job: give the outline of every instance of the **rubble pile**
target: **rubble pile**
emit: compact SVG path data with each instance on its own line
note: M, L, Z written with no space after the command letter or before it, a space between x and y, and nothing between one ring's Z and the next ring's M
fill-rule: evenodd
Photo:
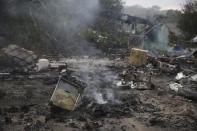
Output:
M125 71L121 74L122 78L122 82L118 83L119 86L129 86L130 88L143 89L151 89L156 86L151 82L151 77L162 75L166 75L170 77L174 77L174 79L169 83L168 84L170 89L174 91L179 95L184 96L190 99L195 100L196 100L197 87L196 82L197 64L197 60L195 55L196 51L194 51L191 53L176 57L170 57L164 56L154 57L150 55L145 55L149 58L145 59L140 59L141 54L143 55L145 51L139 50L138 51L138 55L135 54L136 49L133 49L131 52L134 50L134 55L131 54L130 59L132 58L133 61L137 61L137 59L143 60L137 65L136 66L135 62L131 62ZM146 54L148 54L148 51L146 51ZM146 85L144 86L140 87L141 85ZM142 87L146 87L147 88L142 88ZM147 83L145 84L147 85L141 83ZM144 76L141 78L139 77Z
M5 130L31 130L113 130L143 130L159 130L197 130L197 111L196 107L197 93L197 84L196 57L192 55L181 57L165 57L167 56L154 57L147 51L134 48L129 57L129 62L126 62L121 59L114 59L86 57L67 58L53 61L43 58L34 57L33 53L15 46L11 46L6 49L5 54L18 64L18 68L24 71L14 73L15 68L11 71L5 69L0 75L1 82L0 93L0 129ZM9 52L10 48L14 48L15 56Z
M25 70L31 69L35 67L35 64L38 58L33 52L20 47L16 45L11 45L6 48L2 49L3 53L7 56L7 59L11 59L13 63L11 64L10 62L10 65L14 65L16 68L17 66L24 69Z

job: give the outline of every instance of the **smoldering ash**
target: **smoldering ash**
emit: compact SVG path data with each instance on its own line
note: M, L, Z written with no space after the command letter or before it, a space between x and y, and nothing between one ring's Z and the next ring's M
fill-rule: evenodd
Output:
M74 75L77 76L87 83L87 87L84 92L84 96L88 97L89 98L99 104L115 103L119 103L119 100L117 95L115 91L116 87L116 84L118 80L118 74L110 70L107 66L107 65L111 65L114 63L108 59L84 58L75 58L69 59L71 58L67 58L62 60L63 61L64 61L73 67L76 71Z

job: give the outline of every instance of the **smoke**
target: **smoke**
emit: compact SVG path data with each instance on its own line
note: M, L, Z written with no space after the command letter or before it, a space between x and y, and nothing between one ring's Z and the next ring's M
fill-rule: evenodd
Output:
M72 74L75 76L77 76L85 82L87 83L87 87L84 92L84 95L94 101L99 104L105 104L110 102L111 103L115 103L119 102L115 91L117 80L118 82L118 74L114 72L106 66L112 65L114 63L113 62L107 59L86 58L78 58L74 57L76 58L68 59L70 58L61 60L65 62L76 71Z
M168 11L164 10L160 10L162 9L158 6L156 6L156 5L149 8L146 8L139 5L135 5L131 6L128 6L124 8L124 12L133 16L141 17L142 18L150 20L148 21L154 22L155 20L155 18L154 17L158 15L166 15L166 12Z
M169 30L167 26L165 25L157 25L154 27L153 28L152 32L148 35L149 39L144 42L144 48L153 52L154 53L156 53L160 51L167 51L169 47Z
M100 51L94 48L92 44L87 42L82 33L88 28L93 25L98 14L100 10L99 0L13 0L9 5L9 15L15 17L31 18L34 27L44 31L43 33L45 34L55 41L59 48L58 52L60 52L63 47L63 52L71 56L90 56L100 54ZM85 91L85 96L90 98L96 102L100 104L104 104L109 101L114 102L116 101L113 88L116 82L117 76L114 72L109 70L110 69L106 67L112 63L108 60L102 59L95 59L75 57L77 59L68 59L64 60L68 65L70 67L75 70L73 76L77 76L88 84L88 86ZM44 39L41 33L40 37L47 43L49 41ZM25 36L26 32L22 32ZM27 32L31 33L31 31Z
M34 22L35 28L39 28L45 31L44 33L52 39L58 44L60 50L63 48L64 53L71 55L92 55L101 53L96 49L89 43L84 39L83 33L87 28L93 24L96 17L100 9L99 0L33 0L27 1L13 0L9 5L9 14L13 16L30 16Z

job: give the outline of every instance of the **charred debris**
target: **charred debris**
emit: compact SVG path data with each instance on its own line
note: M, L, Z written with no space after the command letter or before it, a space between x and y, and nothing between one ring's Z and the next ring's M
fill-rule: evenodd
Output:
M164 24L159 23L155 24L146 19L126 14L119 14L119 16L113 19L122 27L118 28L118 32L122 32L126 35L127 43L126 48L117 51L116 48L107 49L111 54L100 54L101 51L93 47L89 48L89 43L85 46L82 52L87 48L100 55L78 56L65 57L62 55L54 56L38 54L21 46L15 45L4 46L0 51L0 123L0 130L23 130L27 131L31 130L35 131L48 130L107 130L112 131L117 130L128 131L132 130L136 131L149 130L188 130L197 131L197 63L197 48L184 48L178 45L170 46L168 38L169 32L169 28ZM89 31L95 35L96 43L103 42L108 38L93 30ZM106 18L111 18L114 14L110 11L100 13ZM71 47L69 50L75 51ZM71 34L75 37L77 34ZM76 47L80 48L81 44Z
M182 118L179 120L175 120L169 121L164 114L156 115L158 112L162 112L162 104L158 105L154 102L162 102L158 100L149 101L149 99L160 99L160 97L167 97L164 99L172 99L176 102L180 101L178 97L179 95L184 104L189 102L191 104L196 102L197 98L197 92L196 88L197 82L197 68L196 50L188 51L184 54L176 56L154 56L150 51L137 48L132 48L129 55L124 55L124 59L119 57L110 59L104 58L93 58L86 56L82 58L68 58L55 61L55 60L44 57L45 58L40 58L33 52L15 45L11 45L1 50L1 64L6 64L6 67L1 65L1 69L0 78L3 83L10 82L22 82L22 86L28 86L28 83L32 81L34 84L30 86L38 85L34 82L41 81L40 89L35 89L31 87L31 91L27 90L25 98L27 101L30 97L30 103L22 104L22 103L2 108L1 109L1 123L13 124L17 124L12 117L16 117L17 121L25 123L23 120L28 119L29 121L27 126L24 127L27 129L32 129L36 128L41 129L49 126L42 125L48 121L53 121L67 123L69 127L88 130L98 128L96 129L103 128L106 122L102 120L108 118L112 119L131 118L142 119L150 126L160 126L163 128L169 128L178 129L180 128L187 129L187 126L174 124L168 122L177 122L183 123L188 120L192 121L196 119L195 117ZM44 114L44 122L39 120L35 121L30 112L30 110L42 110L42 117ZM0 99L9 99L8 95L13 95L9 93L12 87L8 87L8 91L0 89ZM38 94L40 90L47 93L48 100L44 100L47 105L43 105L36 102L35 101L40 99L40 97L44 99L44 94ZM136 114L144 112L152 116L147 119ZM23 110L30 115L20 118L14 113L24 114ZM197 128L193 122L187 122L187 125L191 125L193 131ZM185 111L189 114L196 111L193 106L191 111L186 107ZM21 94L19 92L19 96L12 96L18 100ZM172 114L172 117L178 117L180 114ZM52 87L49 89L44 89L48 86ZM148 95L146 91L153 94ZM80 123L85 121L85 125ZM36 116L39 116L38 111ZM11 113L12 115L6 116ZM177 113L182 113L178 111Z

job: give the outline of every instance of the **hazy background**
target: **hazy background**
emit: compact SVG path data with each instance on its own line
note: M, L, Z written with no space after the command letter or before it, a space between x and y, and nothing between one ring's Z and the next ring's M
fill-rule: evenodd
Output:
M161 7L161 9L165 10L166 9L181 9L181 7L185 2L185 0L123 0L124 3L125 1L125 6L139 5L147 8L148 7L152 7L153 5L157 5Z

